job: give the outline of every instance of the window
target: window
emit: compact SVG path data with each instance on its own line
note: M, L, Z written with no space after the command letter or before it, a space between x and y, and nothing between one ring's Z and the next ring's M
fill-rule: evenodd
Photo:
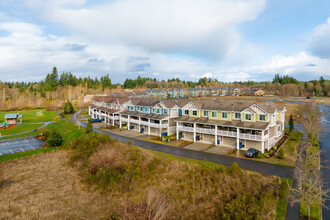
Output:
M208 117L208 113L210 113L208 111L204 111L203 113L204 117Z
M252 120L252 115L250 114L245 114L245 120Z
M266 121L266 115L259 115L259 120L262 121Z
M193 116L197 116L197 111L195 110L193 110L192 113Z
M158 107L156 110L157 115L158 114L160 113L160 109Z
M235 119L241 119L241 113L235 113Z
M164 109L164 114L168 114L168 109Z
M184 110L184 114L187 115L189 115L189 110Z
M277 127L277 131L280 132L281 130L281 126L280 125Z
M153 114L155 112L155 108L153 108L152 110Z
M215 118L217 117L217 112L212 112L212 117Z
M118 106L119 110L121 106L119 104Z
M228 118L228 113L226 112L222 112L222 118Z

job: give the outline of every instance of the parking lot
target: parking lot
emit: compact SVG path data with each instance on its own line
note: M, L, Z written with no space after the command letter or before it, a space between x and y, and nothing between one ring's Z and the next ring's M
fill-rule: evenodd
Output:
M35 139L32 136L31 138L17 139L13 139L6 141L1 142L0 145L0 156L7 154L9 154L26 151L30 150L34 150L40 148L42 148L44 141Z

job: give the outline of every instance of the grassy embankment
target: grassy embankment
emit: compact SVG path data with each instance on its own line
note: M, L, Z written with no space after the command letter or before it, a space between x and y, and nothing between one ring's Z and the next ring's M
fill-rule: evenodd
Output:
M129 219L143 219L156 217L190 219L212 219L216 218L229 219L235 218L248 219L274 219L283 197L280 189L284 181L277 177L265 175L240 169L237 165L227 167L213 163L183 158L143 149L97 134L92 134L94 137L84 136L70 143L68 150L48 153L6 162L0 163L1 178L0 183L4 198L16 203L9 203L4 200L0 200L0 207L3 218L45 218L58 219L69 218L74 219L81 218L93 219L122 217Z

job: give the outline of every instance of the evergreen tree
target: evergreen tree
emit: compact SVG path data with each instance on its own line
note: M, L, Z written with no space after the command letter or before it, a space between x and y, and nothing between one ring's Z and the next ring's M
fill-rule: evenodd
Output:
M64 106L64 114L70 114L74 112L74 108L71 102L67 101Z
M47 140L47 144L51 147L56 147L61 146L63 142L63 138L60 132L53 128L52 129L52 130Z
M92 120L91 118L87 120L86 134L87 133L89 133L93 131L93 118Z
M292 114L290 114L289 120L288 125L289 123L289 130L291 133L294 129L294 120Z

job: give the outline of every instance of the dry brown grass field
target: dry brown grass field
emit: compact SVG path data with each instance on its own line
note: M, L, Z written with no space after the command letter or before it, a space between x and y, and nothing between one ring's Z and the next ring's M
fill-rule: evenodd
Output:
M1 219L108 219L118 217L125 219L233 219L274 219L276 214L276 207L280 189L280 178L242 170L236 166L228 167L206 162L198 162L170 156L149 151L124 144L114 140L99 143L87 137L72 144L72 150L62 150L33 156L0 163L0 201Z

